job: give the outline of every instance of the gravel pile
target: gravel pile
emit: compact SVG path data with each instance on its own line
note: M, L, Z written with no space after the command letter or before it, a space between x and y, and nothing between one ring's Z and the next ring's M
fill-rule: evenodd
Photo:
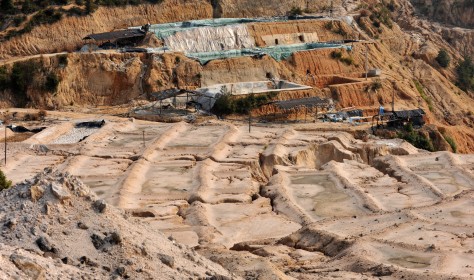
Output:
M0 279L112 279L120 278L129 279L235 279L230 273L220 266L201 256L192 249L168 239L162 233L152 231L145 225L131 217L124 211L113 207L102 200L98 200L91 190L74 176L53 172L49 168L32 179L0 192L0 264L2 268L0 274Z
M55 139L50 143L54 144L71 144L76 143L82 140L99 130L99 128L92 128L83 127L79 128L74 128L67 133Z

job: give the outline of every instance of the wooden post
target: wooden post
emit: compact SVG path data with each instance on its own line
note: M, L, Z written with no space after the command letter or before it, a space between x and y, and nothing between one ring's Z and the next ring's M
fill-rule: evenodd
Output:
M4 152L5 166L7 165L7 132L6 121L4 121L5 134L4 143L4 150L5 148Z
M249 130L249 134L251 131L251 110L249 110L248 113L248 120Z
M145 131L144 130L142 131L143 135L143 145L145 148Z
M307 108L305 105L305 117L304 121L306 124L307 120Z

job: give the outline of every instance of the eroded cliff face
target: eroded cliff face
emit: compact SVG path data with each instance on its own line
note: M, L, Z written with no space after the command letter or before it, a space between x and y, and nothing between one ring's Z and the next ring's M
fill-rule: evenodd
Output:
M453 48L459 54L474 56L474 29L456 27L445 25L435 22L437 17L426 12L425 17L419 18L416 11L417 3L423 3L430 0L415 0L420 2L405 0L396 0L397 8L393 15L398 25L406 31L417 33L421 40L427 40L435 44L440 45L447 49ZM446 22L453 24L456 22L461 26L467 27L472 26L474 18L472 0L470 7L466 7L450 12L448 8L442 9L438 9L435 4L426 6L428 7L435 8L451 18L453 22ZM455 3L460 3L464 1L452 2L448 0L444 1L438 1L443 5L453 5L457 7ZM418 7L425 7L421 5Z
M411 0L411 2L416 9L416 11L427 17L431 19L439 22L467 28L474 28L474 2L471 0Z
M140 26L148 22L157 23L180 21L195 19L212 18L212 8L208 1L200 0L195 1L175 0L165 0L159 4L153 5L144 5L117 7L110 8L106 7L101 7L91 15L78 17L65 17L57 23L37 26L31 32L11 39L0 44L0 60L14 57L76 50L86 43L81 39L89 34L94 33L107 32L116 29L126 28L132 26Z

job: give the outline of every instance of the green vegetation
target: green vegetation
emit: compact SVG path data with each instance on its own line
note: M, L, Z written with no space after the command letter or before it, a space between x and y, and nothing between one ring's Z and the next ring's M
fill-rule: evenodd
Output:
M303 14L303 10L299 7L297 7L293 6L290 10L291 11L288 11L287 15L291 17L291 16L295 17L293 16L301 15Z
M450 58L446 50L445 49L441 49L438 53L436 60L441 67L446 68L448 67L451 59Z
M17 62L9 69L4 66L0 67L0 90L9 90L14 94L19 106L24 106L29 100L27 93L29 88L34 84L40 88L43 92L56 92L61 79L56 73L51 70L45 69L43 65L39 61L31 60ZM33 83L36 79L37 83ZM38 83L38 81L42 81L42 83Z
M0 41L9 39L31 31L36 26L44 24L51 24L57 22L65 16L83 16L91 14L100 6L117 6L136 5L146 3L159 4L164 0L23 0L19 1L9 0L0 0L0 26L9 26L9 22L12 22L14 26L18 27L24 25L23 29L15 30L10 30L4 35L0 37ZM62 6L72 4L79 5L68 9L63 8ZM31 19L28 19L31 14Z
M338 60L347 65L352 65L354 62L352 57L347 57L343 56L343 55L342 51L336 50L338 51L332 51L331 54L331 58Z
M13 4L12 0L1 0L0 5L0 6L1 9L4 13L9 14L14 12L15 8L13 5Z
M375 91L382 88L382 84L380 80L378 79L372 83L370 88L371 88L372 91Z
M12 91L16 96L21 105L25 106L28 101L27 91L28 87L33 81L34 75L40 71L41 65L37 62L30 60L31 61L17 62L12 67L10 78L10 87Z
M2 191L11 187L12 183L12 181L7 179L5 175L1 169L0 172L0 191Z
M51 72L46 76L46 80L44 85L44 89L49 92L53 92L52 93L56 92L60 81L59 77L55 74L55 73Z
M458 65L456 68L457 78L457 86L458 86L465 91L467 91L474 90L474 64L469 56L466 56Z
M10 87L10 75L8 72L8 68L7 70L6 66L1 66L0 69L0 90L2 90L6 89Z
M341 36L346 36L347 34L347 33L342 27L340 24L336 24L332 22L334 21L329 21L324 24L325 29L326 29L336 34L343 35Z
M68 56L65 54L61 55L59 55L58 58L58 62L59 66L64 67L66 67L68 64Z
M370 18L373 23L375 27L380 27L380 23L381 23L390 28L394 27L393 26L393 23L391 17L390 10L385 6L381 4L377 4L377 5L371 7L372 12L369 18Z
M449 136L445 134L442 134L447 143L451 146L451 148L455 154L457 151L457 146L454 140L454 139Z
M272 93L250 94L243 97L239 96L234 96L224 90L221 94L217 99L212 109L213 113L218 115L239 114L248 114L251 110L259 107L271 101L276 95L276 93Z
M432 143L430 139L423 134L419 132L414 130L411 124L407 124L404 128L403 130L398 132L397 137L405 140L410 143L414 146L420 149L422 149L430 151L435 151L435 150Z
M420 81L415 80L413 81L417 90L420 94L420 95L427 104L430 111L433 111L433 106L432 99L425 94L422 85L418 82Z

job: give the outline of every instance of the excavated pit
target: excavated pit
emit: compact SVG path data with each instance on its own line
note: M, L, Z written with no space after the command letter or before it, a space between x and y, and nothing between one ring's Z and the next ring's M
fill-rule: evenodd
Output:
M469 230L472 226L472 167L474 160L471 155L458 155L445 152L433 153L421 152L402 141L373 139L357 140L348 133L328 130L332 124L322 123L277 126L260 124L248 132L248 126L212 120L198 125L183 123L166 124L110 118L104 126L83 141L64 145L48 144L48 154L27 147L50 142L57 138L56 132L68 132L73 126L72 121L54 124L24 142L12 143L9 152L14 154L2 169L13 182L19 182L48 167L78 176L102 199L127 211L154 230L163 232L177 242L198 248L201 253L208 256L219 253L219 263L243 277L250 271L282 276L286 270L297 278L337 268L343 276L391 273L392 277L417 277L425 273L434 279L453 274L465 278L474 272L467 264L473 258L467 252L474 249L473 236ZM256 265L249 268L241 267L249 257Z

